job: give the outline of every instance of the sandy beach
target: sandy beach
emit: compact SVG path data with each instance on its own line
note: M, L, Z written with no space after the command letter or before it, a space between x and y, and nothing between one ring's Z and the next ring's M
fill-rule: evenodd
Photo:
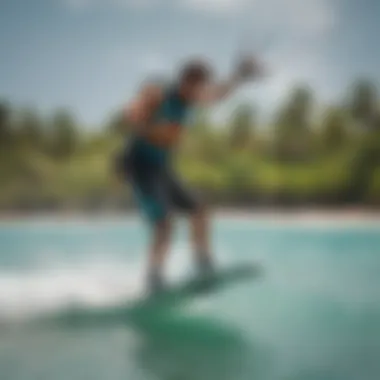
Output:
M282 224L303 223L320 224L331 223L348 224L353 225L367 223L380 223L380 210L373 210L360 208L338 209L285 209L260 209L247 211L247 210L223 208L213 209L211 214L213 218L226 218L238 221L278 223ZM133 223L142 221L137 211L119 212L110 211L98 212L66 211L68 212L38 213L0 213L0 226L16 223L32 221L44 222L57 222L78 223L82 222L89 223L110 223L129 222Z

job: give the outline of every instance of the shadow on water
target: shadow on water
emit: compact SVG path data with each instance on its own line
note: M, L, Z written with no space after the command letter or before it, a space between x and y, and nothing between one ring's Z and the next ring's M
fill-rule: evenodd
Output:
M260 372L259 364L264 362L263 350L260 350L245 339L243 333L232 327L210 318L178 315L172 313L155 319L154 323L145 323L136 327L136 331L140 333L143 338L134 353L135 359L144 373L150 378L165 380L188 380L197 379L202 380L253 379L256 373Z
M127 376L132 380L149 380L153 379L162 380L225 380L234 379L238 380L265 379L263 375L268 367L269 359L268 351L257 343L254 344L247 339L244 332L215 318L210 317L190 315L178 308L155 312L150 311L126 316L122 313L117 314L115 310L106 317L104 313L101 315L91 314L93 319L89 319L90 313L74 314L63 314L50 325L54 329L78 332L86 330L101 330L123 326L137 339L132 345L128 344L126 348L126 360L132 360L136 369L133 376ZM49 326L45 322L41 327L45 329Z

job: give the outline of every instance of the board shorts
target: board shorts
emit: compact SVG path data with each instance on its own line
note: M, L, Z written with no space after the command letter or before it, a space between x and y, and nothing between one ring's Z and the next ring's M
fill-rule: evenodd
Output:
M132 154L128 154L122 161L121 166L127 180L132 186L134 195L143 214L149 222L155 224L163 220L173 212L178 212L190 214L197 210L200 205L198 199L180 180L176 174L168 164L158 165Z

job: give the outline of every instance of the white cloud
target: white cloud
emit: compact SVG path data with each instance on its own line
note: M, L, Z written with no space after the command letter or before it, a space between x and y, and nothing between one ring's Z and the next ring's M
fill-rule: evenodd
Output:
M262 106L280 102L287 93L290 87L301 82L312 84L323 95L329 91L329 68L325 61L325 47L329 37L329 33L334 27L337 21L336 2L327 0L268 0L264 1L254 0L184 0L183 5L188 9L208 15L229 18L234 17L242 22L237 24L237 28L241 28L243 33L247 34L248 39L246 48L263 55L265 60L267 60L274 75L261 85L252 87L244 92L243 97L253 98Z
M182 4L185 8L213 13L222 14L222 13L227 14L231 14L231 12L240 12L245 10L250 4L250 0L182 0Z
M80 9L88 6L90 2L89 0L65 0L64 4L65 3L68 7L75 9Z
M258 0L180 0L180 5L185 9L204 13L205 14L228 17L228 18L240 16L244 17L243 24L258 26L275 27L281 27L289 29L305 30L307 32L322 32L333 26L335 18L334 7L336 1L322 0L268 0L264 1Z
M95 6L104 5L115 7L126 8L126 9L131 8L142 9L149 8L153 6L159 5L161 1L159 0L63 0L70 8L77 9L84 9Z
M140 56L142 57L139 59L140 67L143 71L148 72L158 72L162 73L168 69L168 63L163 54L152 52Z
M333 26L336 17L335 10L336 2L341 0L268 0L264 1L260 0L60 0L70 7L78 9L83 9L95 6L108 6L129 9L133 8L142 10L162 6L187 12L194 12L201 13L205 15L229 18L235 18L242 17L240 25L241 27L253 25L254 28L272 28L299 31L310 33L322 33Z
M338 21L337 6L340 0L188 0L62 0L84 7L101 5L114 6L126 9L138 7L142 10L162 5L177 11L179 15L191 12L193 16L200 15L204 16L217 17L231 27L230 20L248 37L248 44L246 48L263 55L275 73L265 84L247 90L245 96L253 98L261 105L272 104L281 100L293 84L302 81L310 83L318 90L329 92L332 69L324 62L325 54L325 47L329 37L329 33L334 27ZM178 57L174 51L169 51L164 55L153 48L151 51L147 50L134 55L140 73L165 74L171 72ZM220 52L220 60L224 53Z

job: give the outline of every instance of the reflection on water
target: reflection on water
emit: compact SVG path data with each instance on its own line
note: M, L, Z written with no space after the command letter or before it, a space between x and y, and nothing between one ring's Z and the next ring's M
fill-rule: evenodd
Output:
M165 380L172 379L203 379L208 380L249 379L260 370L262 379L264 366L268 360L268 355L264 356L264 350L259 348L247 340L242 331L215 318L197 316L189 314L189 310L171 308L166 311L161 309L156 312L152 309L148 309L128 315L127 310L123 307L91 311L92 309L62 313L49 320L45 319L42 324L34 325L39 327L43 331L49 326L55 331L76 332L80 334L86 331L95 331L100 328L104 331L111 330L117 326L134 334L129 336L123 351L132 362L134 367L133 378L148 380L152 378Z
M253 348L244 340L239 331L211 320L179 317L172 317L167 320L161 319L149 333L144 333L143 338L134 353L135 360L143 371L155 379L166 380L171 379L186 380L197 379L202 380L247 379L252 378L255 372L254 364L257 359L253 353Z

